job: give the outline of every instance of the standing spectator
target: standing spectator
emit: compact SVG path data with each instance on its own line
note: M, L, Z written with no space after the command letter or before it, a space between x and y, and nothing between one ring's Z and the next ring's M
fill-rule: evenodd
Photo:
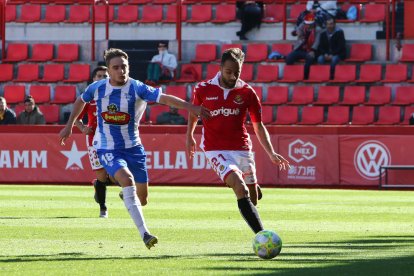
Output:
M246 33L256 27L259 28L261 24L264 13L264 6L263 1L237 1L236 5L238 10L237 16L241 21L241 30L236 33L237 36L239 36L240 40L248 40Z
M158 50L159 54L155 55L152 59L148 66L147 71L147 78L146 83L152 85L158 84L159 80L170 80L174 78L174 71L177 67L177 61L176 56L168 52L168 48L167 43L159 42L158 46Z
M170 107L170 109L168 112L164 112L159 115L156 120L156 124L163 125L184 125L187 123L185 118L181 115L178 113L178 109L173 107Z
M17 118L17 124L31 125L42 124L46 124L45 119L43 114L35 104L34 98L31 96L27 96L25 100L24 101L25 110L20 113Z
M7 107L7 103L5 98L0 96L0 125L15 124L16 124L16 116L13 110L12 110Z
M317 59L318 64L323 64L326 62L330 62L330 76L331 80L334 77L335 67L340 61L345 59L346 55L346 42L343 30L336 26L335 19L333 18L329 18L326 23L326 30L322 31L320 35L318 50L319 55Z
M305 59L304 74L305 79L308 79L310 66L315 60L315 54L318 48L319 34L315 27L315 18L312 13L308 13L304 18L304 20L298 27L296 31L298 38L294 45L293 51L287 55L286 60L286 65L292 65L297 61L301 59Z

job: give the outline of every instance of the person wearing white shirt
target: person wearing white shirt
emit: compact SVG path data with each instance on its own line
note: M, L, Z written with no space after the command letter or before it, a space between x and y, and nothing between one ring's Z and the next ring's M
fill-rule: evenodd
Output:
M147 71L147 78L146 83L153 84L157 84L161 80L170 80L174 78L174 72L177 67L177 61L176 56L168 52L168 48L166 44L161 41L158 45L158 50L159 54L155 55L152 59L148 66Z

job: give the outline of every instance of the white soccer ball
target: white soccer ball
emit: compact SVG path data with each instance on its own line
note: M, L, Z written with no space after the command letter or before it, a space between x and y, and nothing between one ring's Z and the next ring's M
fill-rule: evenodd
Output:
M258 232L253 240L253 247L255 254L259 257L263 259L271 259L275 257L281 252L282 246L282 241L280 237L274 232L270 230L263 230L259 232Z

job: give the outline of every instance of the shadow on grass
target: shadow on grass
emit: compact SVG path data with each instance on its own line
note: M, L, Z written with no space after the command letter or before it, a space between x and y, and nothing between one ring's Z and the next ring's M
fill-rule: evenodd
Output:
M0 217L0 220L4 219L5 220L11 220L28 219L34 219L38 220L47 219L76 219L81 218L83 217L66 216L60 216L56 217Z

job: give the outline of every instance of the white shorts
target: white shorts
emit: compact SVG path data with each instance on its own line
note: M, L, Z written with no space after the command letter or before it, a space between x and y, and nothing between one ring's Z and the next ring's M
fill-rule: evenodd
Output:
M88 135L86 135L86 143L88 150L89 162L90 160L91 167L93 171L100 170L98 169L103 169L103 167L100 162L97 153L96 149L92 146L89 145Z
M235 172L241 174L242 178L244 179L245 183L249 185L257 183L256 171L254 159L254 154L249 151L206 151L205 154L210 163L211 167L215 170L217 174L224 183L226 178L231 172Z

